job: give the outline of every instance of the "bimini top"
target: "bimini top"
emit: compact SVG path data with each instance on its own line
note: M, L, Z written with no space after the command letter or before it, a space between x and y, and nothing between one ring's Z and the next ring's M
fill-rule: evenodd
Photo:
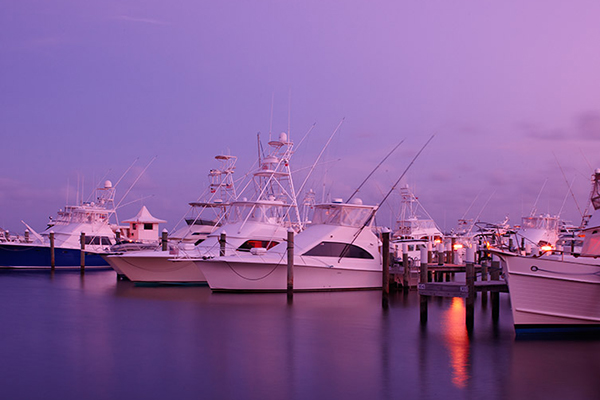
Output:
M315 205L314 213L312 221L312 225L319 224L334 225L354 227L361 227L368 223L372 222L372 214L377 210L377 206L363 205L360 200L356 200L353 204L343 203L327 203Z

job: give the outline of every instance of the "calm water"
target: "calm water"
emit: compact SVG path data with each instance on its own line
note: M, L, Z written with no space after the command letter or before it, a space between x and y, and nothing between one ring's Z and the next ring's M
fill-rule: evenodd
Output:
M213 294L208 287L146 287L117 281L114 271L87 272L83 278L78 272L33 272L0 270L0 399L405 399L600 399L600 341L515 341L508 294L501 294L500 322L495 328L491 321L491 308L477 300L474 335L468 339L464 324L464 305L461 299L432 299L429 308L429 321L425 331L420 328L418 295L414 293L392 295L388 312L381 310L381 292L296 293L290 306L284 294Z

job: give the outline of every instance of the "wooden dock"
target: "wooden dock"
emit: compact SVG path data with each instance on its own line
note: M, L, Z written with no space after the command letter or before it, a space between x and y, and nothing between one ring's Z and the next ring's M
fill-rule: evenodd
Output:
M492 319L494 323L498 323L499 309L499 292L508 292L508 287L505 281L501 278L502 272L499 261L485 260L479 264L472 263L458 264L432 264L426 263L416 266L409 265L405 260L393 259L389 269L389 284L393 289L406 291L417 288L420 298L420 319L422 325L426 325L428 316L428 297L459 297L465 299L466 313L466 324L468 332L472 332L474 321L474 306L477 293L481 293L482 303L486 304L489 291L492 305ZM461 274L461 279L457 281L456 274Z

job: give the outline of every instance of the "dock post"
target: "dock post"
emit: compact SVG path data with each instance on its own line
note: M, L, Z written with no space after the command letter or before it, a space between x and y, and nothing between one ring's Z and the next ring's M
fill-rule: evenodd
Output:
M420 295L420 321L421 325L426 325L428 318L428 297L424 295ZM428 283L428 263L421 263L420 268L420 283Z
M293 292L294 282L293 275L294 253L294 233L293 229L289 228L287 234L287 296L290 300L293 296Z
M437 257L438 265L440 266L444 265L444 244L441 242L440 242L437 247Z
M51 270L55 270L55 242L54 231L50 231L49 233L50 249L50 262Z
M475 289L474 285L475 277L475 264L469 261L466 265L466 281L468 289L468 295L465 301L466 311L466 325L468 333L472 332L474 325L474 311Z
M390 252L389 248L390 238L390 232L387 228L382 231L381 237L382 236L382 276L382 306L384 309L388 309L389 297L389 288L390 286L389 282L390 278L389 273L389 266Z
M487 261L487 260L481 264L481 281L487 281L488 279L489 265ZM482 306L486 306L487 305L488 295L487 291L483 291L479 294L481 294L481 298Z
M427 283L428 279L428 265L426 261L428 256L430 252L427 247L423 246L421 249L421 259L419 273L419 283ZM422 326L426 325L428 317L428 300L427 296L420 295L420 322Z
M219 240L220 247L220 251L219 255L221 256L225 256L226 242L226 232L224 231L222 232L221 232Z
M168 249L168 231L165 229L163 229L161 237L162 251L167 251Z
M403 276L403 290L406 291L409 289L410 281L410 269L408 255L408 244L406 243L402 243L402 254Z
M490 294L492 306L492 319L494 323L498 322L499 318L499 292L494 291ZM501 270L499 261L492 261L491 270L491 281L496 281L500 280Z
M83 273L85 269L85 232L81 232L80 239L81 250L80 253L80 265L81 273Z
M429 240L427 243L427 257L424 259L427 261L425 262L430 264L433 263L433 252L432 248L433 248L432 244ZM423 261L423 258L422 259Z

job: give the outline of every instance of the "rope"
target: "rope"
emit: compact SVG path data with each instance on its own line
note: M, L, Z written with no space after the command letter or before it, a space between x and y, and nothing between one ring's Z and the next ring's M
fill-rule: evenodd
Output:
M246 277L241 274L237 271L234 268L231 264L226 261L222 261L231 269L232 272L241 278L245 280L252 281L259 281L266 278L272 274L280 265L282 265L281 261L282 261L285 254L283 254L279 262L275 265L271 271L267 272L264 276L257 278L252 278ZM261 264L259 265L263 265L265 264Z

